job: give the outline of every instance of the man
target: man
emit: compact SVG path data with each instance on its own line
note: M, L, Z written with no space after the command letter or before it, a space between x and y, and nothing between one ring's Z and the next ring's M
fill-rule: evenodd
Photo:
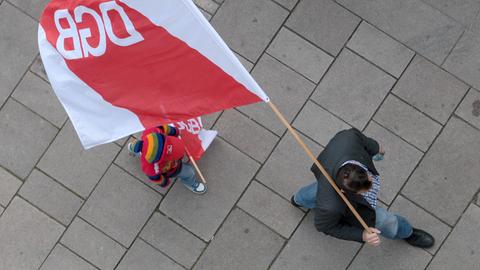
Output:
M377 196L380 186L380 176L373 163L372 159L381 160L385 152L378 142L364 135L358 130L354 128L349 130L343 130L334 136L317 158L334 180L336 184L345 195L370 228L370 233L364 229L340 197L331 186L315 164L310 168L318 181L302 188L290 199L293 206L314 209L315 213L315 225L318 231L340 239L362 242L375 246L380 244L379 235L391 239L402 239L413 246L425 248L433 246L434 238L426 232L412 227L406 218L388 211L377 204Z
M130 153L140 158L142 170L149 178L153 182L163 187L167 187L170 183L170 179L177 177L182 183L186 187L195 194L201 194L205 193L207 189L205 185L197 181L193 168L189 164L181 162L185 154L185 146L182 140L178 139L179 133L178 129L167 125L148 129L143 132L141 140L134 140L127 145Z

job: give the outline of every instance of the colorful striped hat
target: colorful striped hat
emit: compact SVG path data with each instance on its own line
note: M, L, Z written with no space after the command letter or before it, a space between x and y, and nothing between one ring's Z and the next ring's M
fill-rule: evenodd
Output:
M162 155L164 144L164 137L163 135L158 133L153 132L143 137L144 138L143 143L143 150L142 152L145 159L148 163L152 163L157 162L159 161Z

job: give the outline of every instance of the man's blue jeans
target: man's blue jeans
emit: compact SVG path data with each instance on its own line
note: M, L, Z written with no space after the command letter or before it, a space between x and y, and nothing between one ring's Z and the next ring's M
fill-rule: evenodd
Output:
M375 226L381 233L380 235L386 238L393 239L403 239L409 237L412 233L413 229L407 219L399 215L394 214L379 206L377 206L375 210L376 216L376 221ZM301 188L294 196L295 202L305 208L312 209L316 207L316 200L317 188L318 184L316 180L315 182L306 186Z

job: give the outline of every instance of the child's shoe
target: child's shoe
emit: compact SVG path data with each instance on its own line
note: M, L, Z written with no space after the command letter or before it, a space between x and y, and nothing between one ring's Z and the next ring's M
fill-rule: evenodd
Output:
M184 184L184 186L188 188L188 189L194 193L199 195L204 194L207 190L207 188L205 184L198 182L197 182L192 186Z
M130 142L129 142L127 146L129 151L129 154L132 156L140 157L141 155L141 151L143 144L143 142L135 139Z

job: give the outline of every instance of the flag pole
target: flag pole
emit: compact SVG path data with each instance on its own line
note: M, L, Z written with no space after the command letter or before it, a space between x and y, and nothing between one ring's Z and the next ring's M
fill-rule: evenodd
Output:
M185 149L186 151L190 161L200 177L202 183L206 184L206 182L205 178L203 174L199 168L196 162L193 157L193 155L192 157L185 146Z
M202 183L206 184L206 181L204 176L197 164L195 160L188 150L186 146L184 146L184 148L189 159L195 169L197 173L200 177ZM179 138L182 139L182 138L179 134Z
M186 144L184 147L187 154L188 158L197 172L198 176L200 176L200 180L202 180L202 183L207 184L207 180L206 182L205 177L200 169L195 161L195 160L188 150ZM182 140L182 136L180 135L178 135L178 139L179 137L181 141Z
M337 186L332 178L324 168L313 154L312 152L299 136L298 134L292 127L275 105L270 101L266 102L271 108L280 120L287 128L291 133L297 142L304 150L310 158L322 173L330 184L342 199L356 218L364 228L367 232L371 233L370 229L362 218L346 197Z

